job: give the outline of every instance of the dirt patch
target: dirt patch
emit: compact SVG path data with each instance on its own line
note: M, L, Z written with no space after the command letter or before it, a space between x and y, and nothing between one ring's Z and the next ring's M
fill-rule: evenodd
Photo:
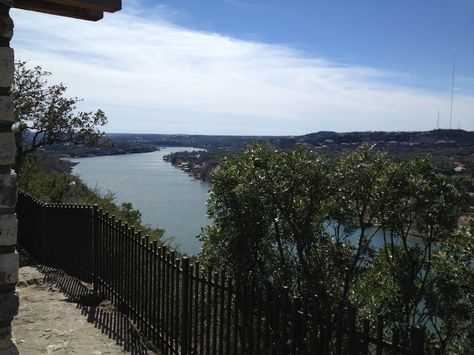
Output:
M32 267L28 266L20 269L20 275L18 287L20 294L20 311L13 323L13 331L21 354L58 354L120 354L124 353L141 354L152 354L143 347L137 334L126 318L115 310L109 302L92 298L89 286L54 269L42 267Z

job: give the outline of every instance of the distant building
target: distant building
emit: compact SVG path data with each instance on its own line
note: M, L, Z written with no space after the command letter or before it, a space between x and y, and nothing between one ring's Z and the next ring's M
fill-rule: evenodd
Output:
M465 165L461 163L458 163L456 167L453 170L457 173L461 173L465 171Z
M458 225L462 226L466 226L470 224L470 223L474 221L474 217L473 216L463 215L464 216L460 216L458 220Z

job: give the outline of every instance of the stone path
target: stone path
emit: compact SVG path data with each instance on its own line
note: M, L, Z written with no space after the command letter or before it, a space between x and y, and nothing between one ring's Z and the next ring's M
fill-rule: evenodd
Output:
M13 323L13 331L20 353L28 355L45 354L120 354L124 353L141 354L153 354L144 347L136 333L125 317L115 311L114 307L109 303L96 301L90 297L90 291L86 285L53 268L27 266L20 268L18 289L20 293L20 311Z

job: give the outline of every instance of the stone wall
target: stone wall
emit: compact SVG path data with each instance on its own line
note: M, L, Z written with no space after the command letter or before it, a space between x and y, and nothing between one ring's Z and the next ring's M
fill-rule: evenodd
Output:
M0 0L0 354L17 354L18 352L12 340L11 323L18 311L19 303L18 293L16 289L16 284L18 280L18 265L19 259L16 251L17 235L17 221L15 213L15 207L17 196L17 181L16 174L12 169L15 158L15 139L12 129L14 118L13 104L10 95L10 88L13 82L14 68L14 53L10 45L10 41L13 35L13 22L9 14L12 0Z

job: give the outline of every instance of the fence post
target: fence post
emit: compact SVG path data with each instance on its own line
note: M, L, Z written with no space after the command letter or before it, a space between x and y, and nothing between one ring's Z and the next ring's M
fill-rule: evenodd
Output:
M411 342L410 347L410 354L413 355L423 355L424 353L424 329L417 325L417 326L412 327L410 334L410 338Z
M183 257L182 260L182 298L181 296L182 303L181 312L182 310L181 319L181 353L185 355L189 353L188 345L189 345L188 319L189 317L188 313L189 305L189 271L190 261L188 257Z
M92 248L93 261L92 265L93 281L93 290L94 294L98 294L98 259L99 255L98 251L98 247L99 215L99 208L97 204L93 204L93 211L92 216L93 220L92 241Z
M382 351L383 343L384 321L383 317L380 315L379 315L377 317L377 329L376 333L377 337L376 350L376 355L382 355L383 349Z
M368 319L364 319L363 322L363 332L362 339L361 354L365 354L363 355L369 354L369 350L370 332L370 322Z
M281 305L282 305L281 309L282 313L281 318L281 343L277 345L279 345L281 350L283 354L288 354L288 336L289 314L290 305L289 294L289 289L287 286L283 286L281 293Z
M41 207L42 211L42 222L40 234L41 236L41 256L40 256L44 265L51 266L49 260L48 262L47 254L48 250L47 239L47 215L48 207L46 203L42 203Z
M356 319L357 317L356 310L352 305L349 309L349 329L348 336L349 334L348 349L348 354L352 354L356 352Z

